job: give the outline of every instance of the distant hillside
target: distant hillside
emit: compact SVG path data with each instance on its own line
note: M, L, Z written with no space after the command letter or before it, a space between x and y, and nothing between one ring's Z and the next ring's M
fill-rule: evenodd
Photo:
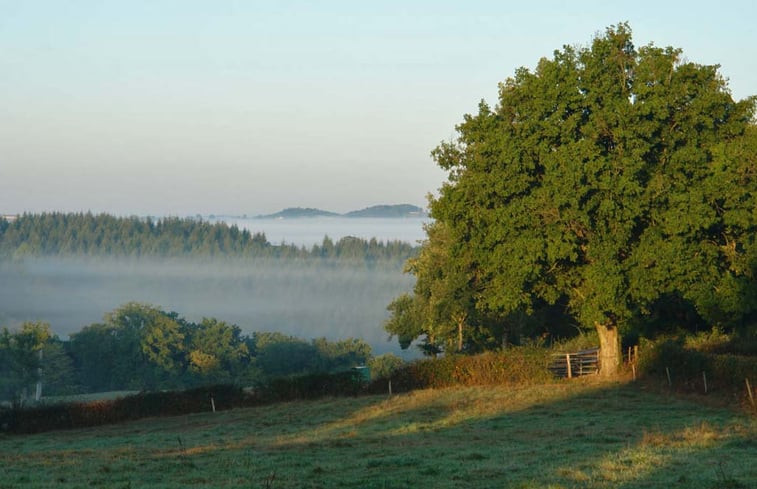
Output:
M338 217L361 218L393 218L424 217L427 215L423 209L417 206L406 204L399 204L397 205L378 205L341 214L314 208L302 208L300 207L288 208L273 214L256 216L257 218L272 219L289 219L319 217Z
M401 204L397 205L378 205L369 207L361 210L353 211L346 213L344 217L369 217L392 218L417 217L422 217L426 215L422 208L408 204Z
M279 219L305 218L318 217L338 217L340 214L313 208L307 208L296 207L292 208L288 208L273 214L257 216L260 218Z

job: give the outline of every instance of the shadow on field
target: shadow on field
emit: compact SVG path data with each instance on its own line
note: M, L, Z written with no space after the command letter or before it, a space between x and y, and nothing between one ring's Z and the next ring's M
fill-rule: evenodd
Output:
M373 448L364 449L355 470L362 487L373 487L378 479L387 482L386 474L412 470L431 479L457 481L454 487L486 487L489 483L511 487L618 487L622 488L657 487L747 488L757 482L757 469L744 462L757 458L756 425L733 413L692 404L678 399L640 391L636 386L616 385L575 386L562 383L535 389L531 387L462 388L418 391L371 403L353 411L340 413L340 418L269 440L271 449L290 451Z
M144 419L118 425L0 438L0 487L139 487L185 488L190 487L264 487L276 489L350 487L363 489L432 487L441 489L464 488L684 488L700 489L757 487L757 421L736 413L642 390L639 385L600 384L576 380L538 386L484 386L415 391L390 397L329 398L163 418Z

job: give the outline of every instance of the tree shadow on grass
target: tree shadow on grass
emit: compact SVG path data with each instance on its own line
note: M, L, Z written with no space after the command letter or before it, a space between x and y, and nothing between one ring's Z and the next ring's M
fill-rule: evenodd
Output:
M277 489L308 487L413 488L543 488L636 488L640 487L737 488L754 486L757 430L754 420L728 410L706 407L668 396L645 392L634 385L584 383L580 380L541 386L490 386L416 391L392 397L372 396L287 403L221 412L140 421L99 429L52 433L13 438L14 446L0 446L0 467L5 466L8 487L39 486L63 479L59 487L80 487L96 480L120 488L126 480L137 487L155 485L166 487L273 487ZM11 481L31 478L28 483L15 485ZM61 459L76 461L76 465L59 463ZM276 482L265 486L272 474Z
M755 423L728 411L704 407L670 397L640 391L635 386L609 385L579 388L558 384L543 388L555 390L543 403L544 392L528 397L533 388L479 388L420 391L370 405L333 422L310 428L273 441L270 448L299 454L322 469L313 474L299 474L310 482L333 486L346 476L358 487L411 487L428 484L438 487L750 487L756 476L748 461L755 459ZM340 460L339 468L331 471L323 468L331 460Z

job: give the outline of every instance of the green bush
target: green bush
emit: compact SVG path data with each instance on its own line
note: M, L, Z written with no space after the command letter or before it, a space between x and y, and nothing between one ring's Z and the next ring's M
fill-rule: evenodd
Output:
M371 371L371 378L373 379L390 377L393 372L404 366L406 362L399 357L391 353L388 353L380 355L374 357L369 360L368 365Z
M638 370L641 375L650 378L656 378L667 383L666 367L670 373L673 389L686 392L704 392L704 381L703 372L706 376L708 392L722 394L733 398L737 403L746 402L747 395L745 379L749 379L752 386L757 382L757 357L733 354L711 353L693 348L701 348L703 344L712 345L712 342L682 338L664 338L655 342L647 341L640 346Z
M519 384L548 382L554 379L546 368L549 358L549 350L536 347L514 347L503 352L489 352L471 356L461 355L451 355L438 358L424 359L409 363L393 372L390 377L375 379L367 388L368 392L379 393L386 392L387 381L391 380L393 392L406 392L414 389L447 387L458 385L470 386L474 385Z
M266 402L287 401L305 399L312 399L327 396L343 396L356 395L362 391L365 384L360 373L353 370L335 373L318 373L296 376L275 378L257 387L256 392L259 399Z

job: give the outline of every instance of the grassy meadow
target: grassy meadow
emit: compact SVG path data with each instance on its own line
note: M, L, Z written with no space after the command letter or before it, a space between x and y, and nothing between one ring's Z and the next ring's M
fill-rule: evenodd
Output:
M372 396L297 402L169 418L151 419L104 427L21 436L0 436L0 489L39 487L74 488L94 487L115 488L205 488L228 487L253 488L459 488L748 488L757 487L757 419L743 414L646 391L634 385L574 381L541 386L464 387L419 391L393 396Z

